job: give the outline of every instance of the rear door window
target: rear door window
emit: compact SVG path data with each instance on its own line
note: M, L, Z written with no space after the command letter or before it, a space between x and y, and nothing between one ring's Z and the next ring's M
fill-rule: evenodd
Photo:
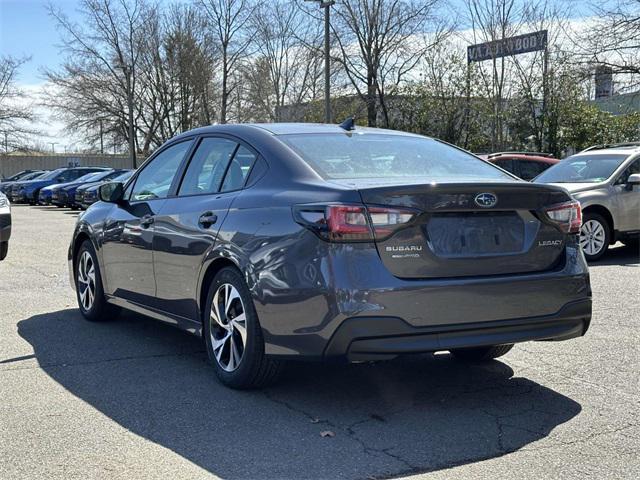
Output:
M252 166L256 159L256 154L244 146L240 146L227 170L221 190L223 192L241 189L244 185L247 177Z
M238 145L236 142L225 138L209 137L205 137L200 143L190 162L179 190L180 196L214 193L218 192L228 166L231 159Z

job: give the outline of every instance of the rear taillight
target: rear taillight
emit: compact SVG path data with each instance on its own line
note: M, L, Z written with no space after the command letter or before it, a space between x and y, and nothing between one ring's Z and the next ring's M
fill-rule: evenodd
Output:
M352 242L380 240L386 238L407 225L415 217L417 213L413 211L401 209L378 207L367 207L363 205L352 205L335 204L331 205L302 205L294 207L294 217L297 222L312 230L323 239L334 242Z
M580 203L576 201L572 201L570 202L554 205L545 209L545 213L550 220L559 227L562 232L567 233L579 233L582 223L582 216Z

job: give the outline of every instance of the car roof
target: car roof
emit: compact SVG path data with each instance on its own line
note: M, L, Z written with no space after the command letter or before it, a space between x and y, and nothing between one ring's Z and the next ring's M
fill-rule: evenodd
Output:
M636 153L640 153L640 146L633 146L620 146L609 148L600 148L588 149L577 153L573 156L592 155L600 155L604 156L613 154L616 155L624 155L628 156Z
M240 134L244 131L259 129L272 135L297 134L350 133L370 133L418 137L425 138L424 136L406 132L376 128L356 126L355 130L347 131L336 124L302 123L249 123L247 124L235 124L213 125L197 128L183 133L174 138L212 133L219 133Z
M499 153L501 154L491 155L486 159L492 162L498 160L510 159L527 160L538 162L552 164L556 164L561 160L551 157L543 156L526 154L504 153L505 154Z

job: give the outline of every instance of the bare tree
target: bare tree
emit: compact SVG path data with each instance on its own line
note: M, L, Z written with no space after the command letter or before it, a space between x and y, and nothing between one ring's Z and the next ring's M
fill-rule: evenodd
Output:
M49 5L49 13L53 17L62 33L62 47L67 56L60 70L46 72L48 80L55 88L51 90L46 103L60 113L67 121L67 126L74 131L83 131L94 137L99 128L100 122L107 125L109 130L128 142L133 165L135 166L135 156L139 144L138 135L145 136L138 121L140 116L136 94L139 75L138 70L143 41L147 26L146 22L150 9L144 0L80 0L81 23L73 22L63 11L53 5Z
M16 84L16 77L21 66L29 60L28 58L16 58L9 56L1 56L0 61L0 128L1 140L4 146L5 153L11 148L20 148L25 145L28 137L35 132L30 128L29 123L35 119L32 107L25 103L26 95Z
M319 45L319 33L317 27L310 23L308 15L289 0L278 0L269 4L260 4L252 16L250 22L251 29L254 33L255 51L257 57L249 67L248 77L256 94L261 90L261 95L253 95L254 100L267 114L267 118L272 121L282 121L281 111L284 105L296 105L306 100L312 99L318 77L317 73Z
M205 33L204 20L195 7L187 5L173 5L165 12L157 12L149 18L140 65L140 83L141 119L150 135L145 140L145 151L151 146L156 146L178 133L210 122L208 92L215 64L208 47L209 40Z
M522 2L515 0L467 0L468 18L472 27L474 43L498 41L516 34L523 22L523 7ZM505 143L504 110L508 75L511 71L508 67L509 59L504 57L498 58L494 57L491 61L489 73L482 64L478 66L485 87L493 107L493 117L491 125L491 147L494 151L502 149Z
M227 123L229 99L237 85L231 81L239 71L242 61L246 58L252 39L246 27L256 7L256 3L252 0L199 0L201 5L209 20L209 24L214 40L218 43L215 48L219 50L216 55L220 60L221 87L220 96L220 123Z
M590 24L588 30L577 36L576 45L580 60L591 65L602 65L610 67L614 74L623 74L626 78L627 87L634 88L640 84L640 0L617 0L613 3L605 2L598 2L593 4L594 17L598 19L594 24Z
M382 109L384 126L388 126L390 121L385 96L389 88L400 85L404 78L420 61L423 53L439 41L446 32L436 15L436 10L440 0L345 0L334 8L335 30L339 53L335 58L343 67L345 73L354 89L367 106L367 121L370 126L377 126L378 106Z

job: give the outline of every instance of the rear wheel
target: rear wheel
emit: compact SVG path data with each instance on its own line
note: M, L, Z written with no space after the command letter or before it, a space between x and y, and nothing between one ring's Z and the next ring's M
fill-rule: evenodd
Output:
M465 361L476 362L488 361L502 356L509 352L513 348L513 344L507 344L503 345L499 345L481 347L454 349L449 351L456 359Z
M606 252L608 248L611 236L609 225L605 218L598 214L589 212L584 215L583 222L580 233L580 245L584 253L585 257L588 261L595 261L601 258Z
M8 251L8 242L0 242L0 260L4 260L4 258L6 258Z
M94 321L103 321L110 320L116 317L119 312L118 308L107 303L104 294L97 258L93 246L89 240L84 240L77 255L75 267L77 300L80 311L87 320Z
M241 274L235 268L225 267L215 276L209 287L204 314L204 336L208 356L220 381L231 388L244 389L262 387L276 380L282 368L282 363L265 356L262 332L250 293Z

